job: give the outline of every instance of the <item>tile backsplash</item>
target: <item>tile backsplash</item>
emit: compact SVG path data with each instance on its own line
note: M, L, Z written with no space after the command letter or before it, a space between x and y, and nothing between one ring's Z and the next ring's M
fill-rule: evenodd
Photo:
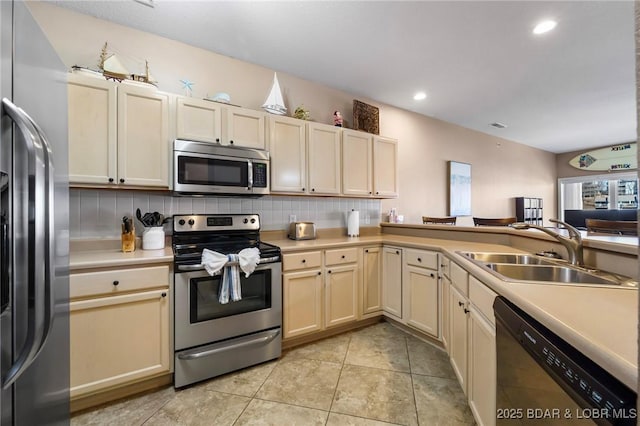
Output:
M229 197L180 197L150 192L123 190L70 189L70 236L75 239L120 237L122 217L126 215L135 215L136 208L140 208L142 214L156 211L168 217L175 214L254 213L260 214L263 230L286 230L289 223L290 215L295 215L297 221L313 221L319 229L346 227L346 214L353 209L360 211L360 226L378 226L381 218L381 200L335 197L312 197L266 196L259 198ZM136 221L136 233L141 235L142 225ZM170 225L165 225L166 231L171 232Z

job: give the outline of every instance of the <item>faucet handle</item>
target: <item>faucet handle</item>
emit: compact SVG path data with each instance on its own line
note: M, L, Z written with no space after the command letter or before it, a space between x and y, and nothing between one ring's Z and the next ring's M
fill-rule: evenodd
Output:
M550 222L555 223L556 223L563 226L568 232L571 238L575 238L578 242L582 242L582 237L579 230L573 226L565 222L555 219L549 219Z

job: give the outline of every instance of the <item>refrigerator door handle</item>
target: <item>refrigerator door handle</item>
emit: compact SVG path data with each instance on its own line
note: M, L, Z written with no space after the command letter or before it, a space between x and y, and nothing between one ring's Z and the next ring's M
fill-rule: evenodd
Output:
M51 287L53 270L50 257L52 240L50 234L52 230L50 220L53 213L52 198L52 166L50 162L50 150L47 142L31 118L22 110L7 99L2 98L2 109L14 122L15 126L24 137L26 151L28 155L29 192L27 197L29 204L28 264L29 268L28 298L31 301L28 306L26 340L18 355L2 380L2 389L8 389L34 361L39 353L49 332L53 313L52 300L53 296Z

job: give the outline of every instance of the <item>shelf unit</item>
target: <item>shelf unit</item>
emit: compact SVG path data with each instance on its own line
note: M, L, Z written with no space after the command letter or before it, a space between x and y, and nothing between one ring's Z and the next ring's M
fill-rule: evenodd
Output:
M542 198L520 197L515 197L516 211L516 215L517 221L542 226L543 224L543 202Z

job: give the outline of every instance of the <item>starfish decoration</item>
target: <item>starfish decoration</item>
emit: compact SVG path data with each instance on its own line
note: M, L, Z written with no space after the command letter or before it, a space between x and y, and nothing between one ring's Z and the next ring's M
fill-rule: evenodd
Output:
M183 85L182 89L185 90L185 95L191 97L192 95L193 87L192 87L195 83L192 82L187 79L181 79L180 81Z

